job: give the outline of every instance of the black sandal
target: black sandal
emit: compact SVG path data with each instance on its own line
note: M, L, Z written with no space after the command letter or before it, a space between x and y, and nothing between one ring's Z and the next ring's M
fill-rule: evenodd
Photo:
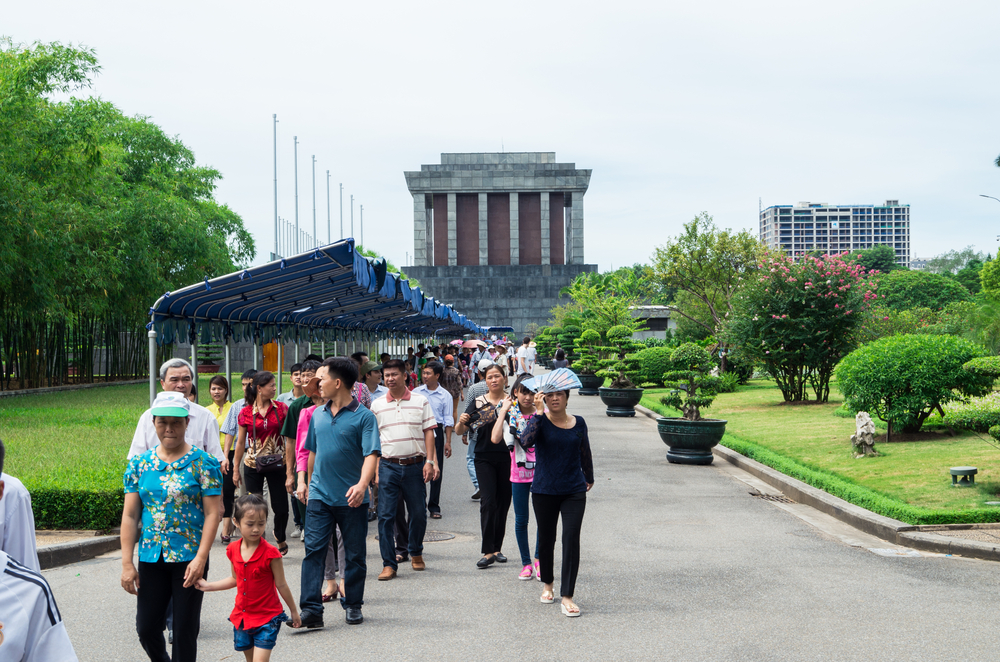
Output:
M288 546L286 542L279 543L277 548L283 557L287 555L289 551Z

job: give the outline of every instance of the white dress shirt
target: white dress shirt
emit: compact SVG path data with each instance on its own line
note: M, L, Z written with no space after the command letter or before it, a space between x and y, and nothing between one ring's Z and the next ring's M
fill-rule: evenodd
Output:
M219 427L216 417L204 407L191 402L190 407L188 425L185 436L185 441L193 447L203 449L221 462L225 459L219 441L220 437ZM128 459L152 449L160 444L152 420L151 410L146 410L140 418L126 459Z
M424 396L430 404L437 424L442 425L447 428L454 427L453 408L453 399L450 393L445 389L439 385L435 390L430 390L425 383L412 390L412 393Z
M36 548L35 529L30 494L17 478L5 473L0 475L0 479L4 484L4 492L0 502L0 548L19 563L36 572L40 571Z
M77 656L70 641L50 587L42 575L18 563L5 553L0 550L0 621L3 625L3 640L0 644L0 660L9 660L25 662L78 662Z

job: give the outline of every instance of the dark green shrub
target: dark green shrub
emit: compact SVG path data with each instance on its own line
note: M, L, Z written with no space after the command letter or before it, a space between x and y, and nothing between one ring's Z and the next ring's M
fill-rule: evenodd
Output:
M1000 440L1000 425L994 425L989 428L988 432L991 437L996 440Z
M656 346L640 350L633 355L639 364L639 383L651 383L662 386L663 380L663 375L671 369L672 365L670 358L673 352L673 348Z
M889 423L891 428L908 432L917 432L928 416L941 409L941 405L965 397L986 395L994 381L993 377L980 375L962 368L965 363L983 354L983 350L969 341L957 337L918 334L886 337L861 347L845 357L836 370L836 375L847 405L853 412L866 411Z
M878 276L878 293L885 296L881 303L890 308L897 310L903 310L917 308L928 308L932 310L941 310L950 303L969 300L971 296L968 290L955 280L939 274L921 271L899 270Z
M41 488L30 490L36 529L63 529L104 530L120 527L124 501L123 489L95 491Z

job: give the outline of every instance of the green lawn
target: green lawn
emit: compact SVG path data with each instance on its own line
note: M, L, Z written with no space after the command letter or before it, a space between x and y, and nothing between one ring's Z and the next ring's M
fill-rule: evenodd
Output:
M20 479L32 493L51 490L88 491L121 491L127 454L138 419L148 407L148 384L105 387L0 399L0 436L6 447L4 471ZM209 376L201 375L199 381L200 404L209 404ZM282 381L284 387L289 388L291 383L286 373Z
M843 400L834 385L829 404L784 405L779 391L773 382L755 381L735 393L721 394L706 415L728 419L727 432L722 444L743 453L766 450L760 459L767 464L782 464L781 460L767 461L773 454L792 462L778 468L786 471L794 465L804 469L802 479L825 488L825 482L841 483L858 486L920 510L961 512L975 511L970 518L980 521L1000 521L1000 508L984 505L987 500L1000 500L1000 450L983 440L988 436L965 432L946 440L875 444L880 457L853 459L850 436L854 431L854 419L834 415ZM978 467L977 488L951 488L950 466L969 465ZM667 411L659 402L660 389L648 389L644 395L643 405L662 413ZM932 420L925 428L943 429ZM806 474L822 474L813 481ZM822 475L833 477L834 481L826 481ZM678 416L679 412L671 411L668 415Z

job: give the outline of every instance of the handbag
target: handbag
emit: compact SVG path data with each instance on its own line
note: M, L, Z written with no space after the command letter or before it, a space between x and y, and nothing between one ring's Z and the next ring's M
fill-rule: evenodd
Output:
M259 473L270 473L278 471L282 468L284 459L283 454L273 454L261 455L257 454L255 458L256 470ZM255 435L256 429L255 419L251 428ZM256 444L259 440L255 439L253 434L250 439ZM257 413L257 409L255 404L253 411L254 417ZM257 446L259 452L260 448L259 443Z
M489 425L493 425L497 419L497 407L487 400L484 404L478 407L470 416L470 430L477 431L484 426Z

